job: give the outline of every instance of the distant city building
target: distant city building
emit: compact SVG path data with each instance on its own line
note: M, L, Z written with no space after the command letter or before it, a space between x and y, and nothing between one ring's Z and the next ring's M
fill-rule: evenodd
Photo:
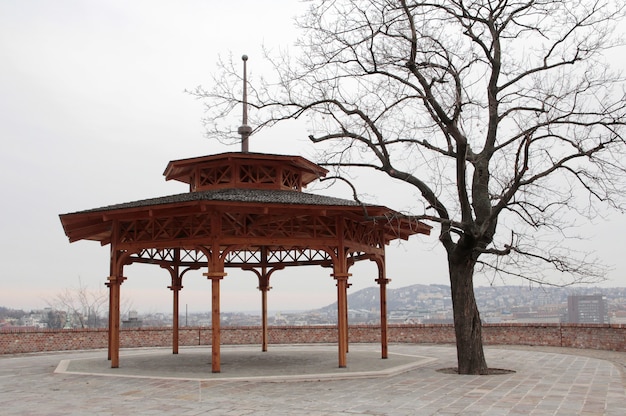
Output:
M128 319L126 320L122 320L122 327L125 328L137 328L142 327L142 320L139 319L137 311L130 311L128 315Z
M573 295L568 297L568 322L571 323L600 323L598 324L608 323L608 314L605 297L602 295Z

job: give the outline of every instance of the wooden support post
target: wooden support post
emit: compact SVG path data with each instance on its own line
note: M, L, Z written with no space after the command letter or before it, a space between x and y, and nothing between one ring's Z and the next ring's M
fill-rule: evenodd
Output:
M227 273L221 272L211 272L203 274L212 281L212 361L212 373L221 373L221 356L220 345L221 341L220 312L220 282Z
M107 280L105 284L109 291L108 319L107 344L108 351L107 354L107 360L111 361L112 353L111 330L112 326L113 306L113 302L112 287L111 282Z
M172 290L173 298L172 306L173 310L172 325L172 354L178 354L179 350L179 293L182 288L182 274L180 274L180 248L176 248L174 251L174 262L171 267L169 267L164 265L160 266L169 271L171 279L171 285L167 287Z
M220 297L220 281L222 277L214 278L216 277L211 277L212 283L212 373L219 373L221 370L221 328Z
M349 351L349 311L348 296L347 291L351 286L352 285L346 281L346 285L345 290L346 290L345 299L345 316L346 314L345 321L345 338L346 336L345 345L346 353L350 352Z
M265 267L263 267L262 273L259 277L259 289L261 292L261 304L262 314L261 318L262 322L262 352L267 352L268 348L268 329L267 298L267 294L270 288L269 285L269 277L266 272Z
M347 365L348 336L347 317L347 282L349 275L348 273L334 273L333 275L337 282L338 318L338 368L345 368Z
M348 272L348 251L345 247L343 242L345 223L340 217L336 217L336 231L339 238L336 250L336 256L333 260L333 276L337 282L337 299L338 309L337 313L338 319L338 364L339 368L345 368L347 364L348 338L348 318L347 297L348 279L350 275Z
M111 368L119 368L120 336L120 298L121 294L120 287L125 278L121 276L109 276L110 292L110 302L111 308L110 312L109 341L110 358L111 362Z
M271 288L269 284L271 274L277 269L273 269L268 272L266 265L267 261L267 249L264 249L262 255L263 266L260 273L257 273L259 284L259 290L261 291L262 325L262 352L267 352L268 348L268 326L267 319L268 321L267 306L267 293Z
M180 292L183 288L182 281L183 275L190 270L196 270L200 267L196 265L186 268L181 274L180 269L180 249L175 249L175 259L176 263L171 267L166 266L162 266L169 271L171 278L171 285L167 287L172 290L173 296L173 309L172 332L172 354L178 354L179 350L180 314L180 304L179 300L180 296Z
M120 335L120 307L121 285L125 278L123 275L123 261L122 263L123 252L117 249L116 244L118 239L119 229L119 225L117 221L113 221L111 234L110 259L110 267L108 281L106 284L109 288L109 316L108 339L108 358L111 362L111 368L119 368Z
M172 333L172 354L178 354L179 348L179 293L182 288L181 284L174 284L167 287L172 290L173 294L173 310Z
M261 311L262 337L261 335L262 352L267 352L269 340L268 333L268 299L267 294L272 287L269 285L270 277L274 271L283 269L285 267L281 265L273 268L268 271L266 266L267 262L267 250L265 247L262 252L262 259L261 261L262 265L261 270L257 270L252 267L245 267L242 269L254 272L257 276L259 284L258 288L261 292Z
M387 290L386 285L392 280L381 277L375 281L379 284L380 290L380 319L381 341L381 359L388 359L388 338L387 309ZM380 274L384 276L384 271Z
M267 299L267 295L268 289L264 288L266 289L261 289L262 299L262 352L267 352L268 348L268 328Z

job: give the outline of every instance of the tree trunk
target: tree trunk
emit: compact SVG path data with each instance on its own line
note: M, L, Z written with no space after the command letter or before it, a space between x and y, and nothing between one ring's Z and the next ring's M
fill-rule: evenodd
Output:
M476 375L487 374L488 369L484 355L482 339L481 321L474 294L473 277L475 262L471 254L471 250L461 250L457 247L454 253L448 256L448 260L451 288L457 351L458 369L459 374L467 374Z

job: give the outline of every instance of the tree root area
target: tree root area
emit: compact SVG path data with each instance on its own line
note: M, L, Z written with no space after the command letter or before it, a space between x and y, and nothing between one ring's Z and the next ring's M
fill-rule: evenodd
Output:
M496 368L489 368L488 373L483 375L499 375L512 374L516 372L517 371L512 370ZM458 368L459 367L452 367L448 368L444 368L438 369L436 371L441 373L448 374L454 374L459 375Z

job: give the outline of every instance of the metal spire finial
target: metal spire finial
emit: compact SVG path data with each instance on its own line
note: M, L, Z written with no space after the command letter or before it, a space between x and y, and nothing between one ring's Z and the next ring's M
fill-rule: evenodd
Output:
M242 126L238 127L238 132L242 138L242 152L247 154L248 150L248 139L253 129L247 124L248 120L248 116L247 87L247 67L246 63L248 59L247 55L242 55L243 67L243 115Z

